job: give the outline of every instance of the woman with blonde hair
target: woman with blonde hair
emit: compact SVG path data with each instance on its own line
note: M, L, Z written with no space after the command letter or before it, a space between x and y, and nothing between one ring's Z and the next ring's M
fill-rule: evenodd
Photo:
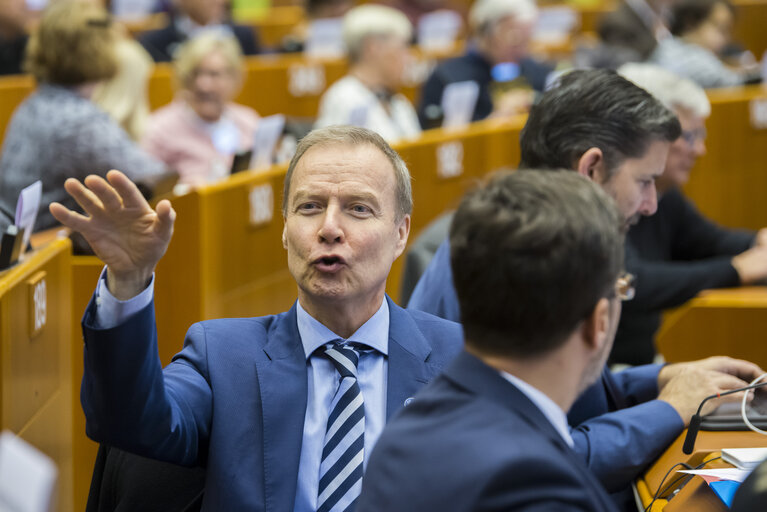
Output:
M116 121L122 126L132 139L138 141L143 134L150 113L147 90L149 80L154 68L154 62L146 50L132 38L125 37L120 39L116 42L115 50L118 63L118 71L112 79L100 83L96 88L93 95L93 101L109 114Z
M44 11L38 28L30 37L26 66L38 81L39 88L17 108L7 130L0 157L0 209L12 216L21 189L40 179L43 185L43 196L36 226L41 230L58 224L47 209L50 202L57 201L74 209L77 203L65 192L64 183L70 177L82 179L91 174L105 175L109 169L118 168L134 180L151 186L157 177L165 173L164 166L141 150L109 115L91 101L93 91L99 82L112 78L118 70L114 47L117 36L108 14L103 8L88 0L57 0Z
M217 32L209 31L189 40L179 48L174 63L179 90L175 101L155 112L150 118L147 130L142 139L142 147L178 172L180 183L197 186L228 176L235 155L252 147L258 119L257 113L248 107L231 102L242 86L242 53L236 40L231 36Z

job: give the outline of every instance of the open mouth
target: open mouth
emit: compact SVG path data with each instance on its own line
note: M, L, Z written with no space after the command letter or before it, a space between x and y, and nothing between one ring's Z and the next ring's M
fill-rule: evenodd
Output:
M317 269L323 272L333 273L338 271L345 265L345 261L341 257L332 255L322 257L315 260L314 264Z

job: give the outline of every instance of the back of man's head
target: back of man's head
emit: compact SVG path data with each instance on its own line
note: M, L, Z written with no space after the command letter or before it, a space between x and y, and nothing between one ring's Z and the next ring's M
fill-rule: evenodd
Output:
M555 169L574 169L581 155L594 146L602 151L608 171L613 172L626 158L641 158L651 143L658 140L672 142L682 133L679 122L673 113L644 90L610 70L576 70L563 75L555 86L543 94L540 101L532 108L526 124L520 136L521 156L520 168Z
M559 347L602 298L614 292L614 285L623 265L623 238L622 221L612 199L592 181L568 171L537 172L524 170L496 175L484 186L466 195L455 215L450 232L451 264L468 346L486 355L523 359L539 356Z

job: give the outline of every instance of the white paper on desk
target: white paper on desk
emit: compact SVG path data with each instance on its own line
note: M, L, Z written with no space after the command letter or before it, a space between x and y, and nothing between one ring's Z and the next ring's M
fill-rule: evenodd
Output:
M272 165L272 161L276 146L283 132L285 124L285 116L281 114L277 114L266 117L260 119L254 138L253 153L250 168L257 169L268 167Z
M8 431L0 433L0 510L8 510L16 512L49 512L52 508L52 504L57 476L57 468L51 459L27 443Z
M439 10L426 14L420 17L417 29L419 46L425 50L439 50L450 49L455 43L462 25L462 21L461 17L457 12L449 10Z
M22 247L22 251L26 248L38 214L42 195L42 182L38 180L21 191L17 204L14 224L20 228L25 229Z
M716 468L712 469L686 470L681 470L677 472L696 475L704 477L710 477L722 480L727 480L739 482L743 482L747 476L751 473L751 470L745 470L737 468Z
M309 26L308 35L305 44L304 53L309 56L318 57L339 57L345 55L346 49L342 35L342 18L327 18L313 21Z
M455 128L464 126L470 124L479 93L479 85L473 81L463 81L449 84L444 88L441 104L443 112L443 127L448 128Z

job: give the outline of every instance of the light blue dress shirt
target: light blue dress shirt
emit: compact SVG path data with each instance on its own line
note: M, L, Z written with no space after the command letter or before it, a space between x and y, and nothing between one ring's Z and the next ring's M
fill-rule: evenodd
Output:
M315 351L327 343L342 339L310 315L297 303L297 325L307 362L308 393L294 510L296 512L316 512L317 504L321 458L331 402L339 383L340 377L330 360L319 351ZM387 302L384 298L378 311L347 340L363 344L374 350L361 352L358 367L358 382L363 396L365 412L364 466L386 422L386 397L388 368L389 310ZM118 325L151 303L153 295L154 276L145 290L128 301L119 301L109 291L106 285L105 270L99 280L96 291L96 323L102 328L110 328Z
M320 472L320 466L326 428L332 399L337 389L340 377L330 360L320 352L314 352L327 343L340 339L337 335L311 316L297 302L297 323L307 361L308 388L307 405L299 466L298 482L294 512L316 512ZM358 381L363 397L365 413L364 466L367 461L375 443L380 435L386 420L387 363L389 330L389 308L385 298L379 310L347 340L366 345L374 350L361 353L358 365Z

